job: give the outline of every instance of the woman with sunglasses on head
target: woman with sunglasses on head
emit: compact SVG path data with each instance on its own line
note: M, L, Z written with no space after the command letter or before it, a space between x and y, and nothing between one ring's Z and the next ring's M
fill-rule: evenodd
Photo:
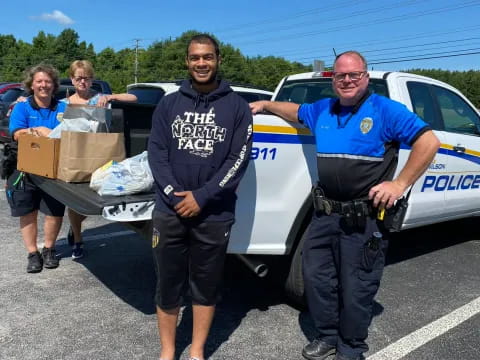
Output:
M91 89L92 83L94 76L94 72L92 64L87 60L76 60L70 65L69 72L70 77L76 93L60 101L70 104L77 104L90 105L102 107L107 107L112 100L129 102L133 102L137 101L137 97L132 94L123 93L119 94L105 94L97 93ZM73 245L72 258L77 259L83 257L83 242L81 232L81 225L86 217L68 208L68 215L71 226L67 237L69 244Z

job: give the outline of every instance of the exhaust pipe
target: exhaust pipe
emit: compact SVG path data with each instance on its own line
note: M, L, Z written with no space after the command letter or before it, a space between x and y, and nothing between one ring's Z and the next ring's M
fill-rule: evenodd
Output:
M235 254L247 267L255 273L258 277L263 278L268 274L269 269L267 265L263 262L253 257L245 255L239 254Z

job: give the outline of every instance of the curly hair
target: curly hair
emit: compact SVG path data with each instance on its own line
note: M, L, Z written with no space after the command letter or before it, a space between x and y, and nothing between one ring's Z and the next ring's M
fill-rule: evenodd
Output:
M51 79L54 87L52 92L54 93L58 90L59 86L59 74L56 68L49 64L45 64L41 63L41 64L36 65L26 69L24 73L24 79L23 83L28 93L32 94L32 87L34 75L38 73L42 72L48 75Z

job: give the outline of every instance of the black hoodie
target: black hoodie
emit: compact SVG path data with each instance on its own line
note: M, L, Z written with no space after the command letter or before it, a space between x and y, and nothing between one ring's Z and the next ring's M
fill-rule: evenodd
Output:
M175 215L174 206L184 198L175 196L173 192L184 191L192 191L194 197L201 209L198 219L209 221L221 221L233 219L236 199L235 191L249 161L252 142L252 116L247 102L232 90L226 82L220 80L217 88L208 94L201 94L192 88L191 81L185 79L178 92L163 97L157 106L152 118L152 128L148 146L148 159L155 180L156 190L156 210Z

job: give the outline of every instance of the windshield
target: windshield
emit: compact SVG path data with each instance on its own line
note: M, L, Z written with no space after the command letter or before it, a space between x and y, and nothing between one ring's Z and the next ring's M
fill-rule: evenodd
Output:
M313 103L318 100L325 98L337 97L332 88L332 82L331 78L313 78L311 79L307 79L286 81L283 85L275 100L276 101L282 101L293 102L298 104L307 103ZM388 97L388 91L384 80L376 79L370 79L369 88L372 92Z

